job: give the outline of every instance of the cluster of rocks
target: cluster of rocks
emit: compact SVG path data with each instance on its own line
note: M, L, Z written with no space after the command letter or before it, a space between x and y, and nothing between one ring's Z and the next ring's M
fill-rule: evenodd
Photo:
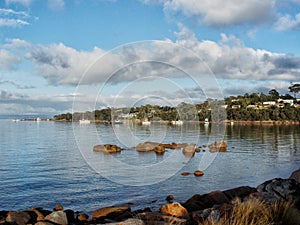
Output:
M181 203L174 201L174 195L169 195L166 199L167 203L161 206L159 211L153 211L149 208L141 210L132 211L129 205L105 207L93 211L90 216L84 213L76 213L71 210L64 210L62 206L58 205L51 211L38 208L34 208L22 211L0 211L0 224L7 225L24 225L28 224L41 225L60 225L77 224L81 225L98 224L127 225L162 224L201 224L206 220L213 220L217 221L228 212L231 210L237 199L242 201L252 199L256 199L267 202L272 202L281 200L294 202L296 208L300 209L300 169L292 174L289 179L276 178L265 182L261 184L256 188L247 186L243 186L223 191L214 191L203 195L197 194L193 196L185 202Z
M177 143L173 142L170 144L161 143L155 142L146 142L138 144L135 148L138 152L154 152L159 155L163 155L166 151L167 149L171 149L173 150L178 149L182 149L182 153L186 156L189 157L193 157L196 152L206 151L205 149L201 149L206 147L205 145L201 146L196 146L196 144L181 143ZM97 145L93 147L93 151L100 152L108 153L109 154L121 152L123 149L120 147L116 145L112 144L104 144L100 145ZM209 145L208 147L210 152L226 152L227 150L227 142L225 141L216 141L216 142Z

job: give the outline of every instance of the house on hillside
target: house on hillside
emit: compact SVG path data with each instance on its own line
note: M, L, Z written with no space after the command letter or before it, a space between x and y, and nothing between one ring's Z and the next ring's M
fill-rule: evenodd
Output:
M276 104L276 102L274 101L265 101L267 102L263 102L263 107L266 108L273 106L277 105Z
M294 99L278 99L277 101L278 103L282 103L286 105L289 104L287 105L293 106L294 104Z

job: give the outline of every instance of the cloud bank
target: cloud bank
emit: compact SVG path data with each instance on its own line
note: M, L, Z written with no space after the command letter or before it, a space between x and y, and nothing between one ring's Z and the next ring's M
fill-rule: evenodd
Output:
M229 0L225 1L219 0L204 0L200 1L194 0L168 0L164 1L154 0L143 0L144 3L149 4L149 3L162 4L166 13L170 14L178 12L182 13L185 17L193 17L201 24L217 27L224 26L228 26L239 25L247 23L254 24L258 24L264 22L273 15L273 11L275 4L276 0L245 0L241 1L235 0Z

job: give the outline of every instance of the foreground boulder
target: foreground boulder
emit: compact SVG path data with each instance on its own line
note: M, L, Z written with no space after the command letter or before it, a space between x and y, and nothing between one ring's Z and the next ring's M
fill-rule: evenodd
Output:
M172 202L174 203L167 204L162 206L160 209L161 212L172 216L179 217L186 217L188 216L188 212L181 204L177 202Z
M19 225L24 225L28 223L31 218L28 212L22 211L20 212L8 212L6 219L6 222Z
M297 181L293 179L288 179L277 178L270 180L266 181L258 186L257 188L258 192L266 192L271 194L277 198L278 199L282 199L288 201L294 201L299 198L300 198L300 185Z
M297 181L299 184L300 182L300 169L299 169L295 171L294 171L289 178L289 179L293 179Z
M141 219L143 220L145 224L161 224L163 225L168 224L185 225L190 224L186 218L181 218L164 214L165 213L155 212L144 212L137 214L137 216L136 217Z
M101 208L96 210L92 212L92 218L93 220L98 219L102 219L106 218L113 219L120 216L126 212L130 212L131 210L130 206L124 205L126 206L114 206Z
M50 214L45 217L45 220L61 225L67 225L68 223L68 221L66 213L62 211L56 211Z
M124 221L120 222L109 223L105 223L108 225L144 225L145 223L144 224L143 220L135 218L131 218Z
M207 209L207 208L211 208L215 205L221 205L225 203L229 203L232 199L237 198L243 198L247 196L252 193L257 192L256 188L252 188L247 186L242 186L237 188L231 189L224 191L219 191L219 190L211 192L207 194L201 195L197 194L193 196L182 205L190 212Z
M93 147L93 151L98 152L102 152L110 154L114 153L121 152L122 148L116 145L110 144L105 144L101 145L97 145Z

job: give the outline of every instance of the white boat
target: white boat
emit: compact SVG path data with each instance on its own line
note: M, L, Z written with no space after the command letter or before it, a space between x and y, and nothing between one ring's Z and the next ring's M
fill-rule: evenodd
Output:
M83 118L79 120L79 124L90 124L90 120L84 119L84 115L83 114Z
M79 119L79 123L82 124L90 124L90 120L85 119L81 119L80 121Z
M37 117L36 122L40 122L41 120L41 118Z
M207 117L204 121L204 124L209 124L209 119Z
M172 125L182 125L183 123L183 121L179 120L175 121L172 121Z
M15 122L19 122L21 120L17 119L14 119L11 121Z
M152 123L149 121L142 121L142 125L150 125Z
M113 121L113 124L123 124L123 122L121 120L117 119Z

